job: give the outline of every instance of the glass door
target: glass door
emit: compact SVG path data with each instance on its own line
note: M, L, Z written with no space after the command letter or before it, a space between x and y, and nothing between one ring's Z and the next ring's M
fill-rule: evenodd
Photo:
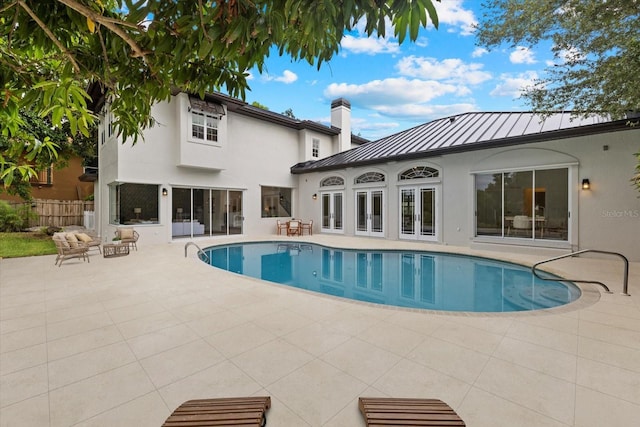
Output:
M323 232L338 233L343 232L343 192L325 192L321 194L322 223L321 226Z
M243 234L243 223L244 219L243 215L242 196L242 191L229 191L230 210L229 215L229 234Z
M384 195L383 190L374 189L376 190L360 190L356 192L356 235L379 236L384 236Z
M432 187L412 187L401 189L400 194L400 237L408 239L437 240L436 227L436 189Z

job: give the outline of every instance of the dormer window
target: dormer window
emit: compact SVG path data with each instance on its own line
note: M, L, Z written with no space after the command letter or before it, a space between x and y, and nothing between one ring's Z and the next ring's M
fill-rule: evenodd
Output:
M214 143L219 143L219 138L218 131L220 119L226 113L222 105L190 96L190 128L191 126L190 140L195 142Z
M218 142L218 118L209 114L200 111L192 110L191 115L191 135L193 139L205 142Z

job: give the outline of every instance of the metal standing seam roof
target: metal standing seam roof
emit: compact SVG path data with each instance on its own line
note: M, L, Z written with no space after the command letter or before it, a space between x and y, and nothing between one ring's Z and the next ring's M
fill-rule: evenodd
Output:
M387 161L440 155L450 152L466 151L483 148L529 143L623 129L626 125L626 120L613 121L606 115L579 116L572 112L559 112L546 115L530 112L472 112L444 118L429 122L314 162L306 162L291 167L291 173L304 173L322 170L329 170L360 165L380 163Z

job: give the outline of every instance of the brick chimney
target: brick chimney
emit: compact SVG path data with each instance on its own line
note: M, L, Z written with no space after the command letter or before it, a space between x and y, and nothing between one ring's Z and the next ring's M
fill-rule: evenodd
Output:
M331 126L341 130L339 137L338 148L338 152L342 152L351 149L351 105L349 101L343 98L339 98L331 102Z

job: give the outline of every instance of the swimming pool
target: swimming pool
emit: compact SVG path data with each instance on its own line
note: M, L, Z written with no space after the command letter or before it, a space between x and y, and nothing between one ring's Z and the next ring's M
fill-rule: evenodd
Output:
M511 312L544 309L566 304L579 298L580 290L573 283L544 281L533 276L529 268L511 263L476 257L431 252L409 251L349 250L304 243L280 242L252 242L210 247L205 249L210 265L232 272L293 287L355 300L401 307L435 310L479 312Z

